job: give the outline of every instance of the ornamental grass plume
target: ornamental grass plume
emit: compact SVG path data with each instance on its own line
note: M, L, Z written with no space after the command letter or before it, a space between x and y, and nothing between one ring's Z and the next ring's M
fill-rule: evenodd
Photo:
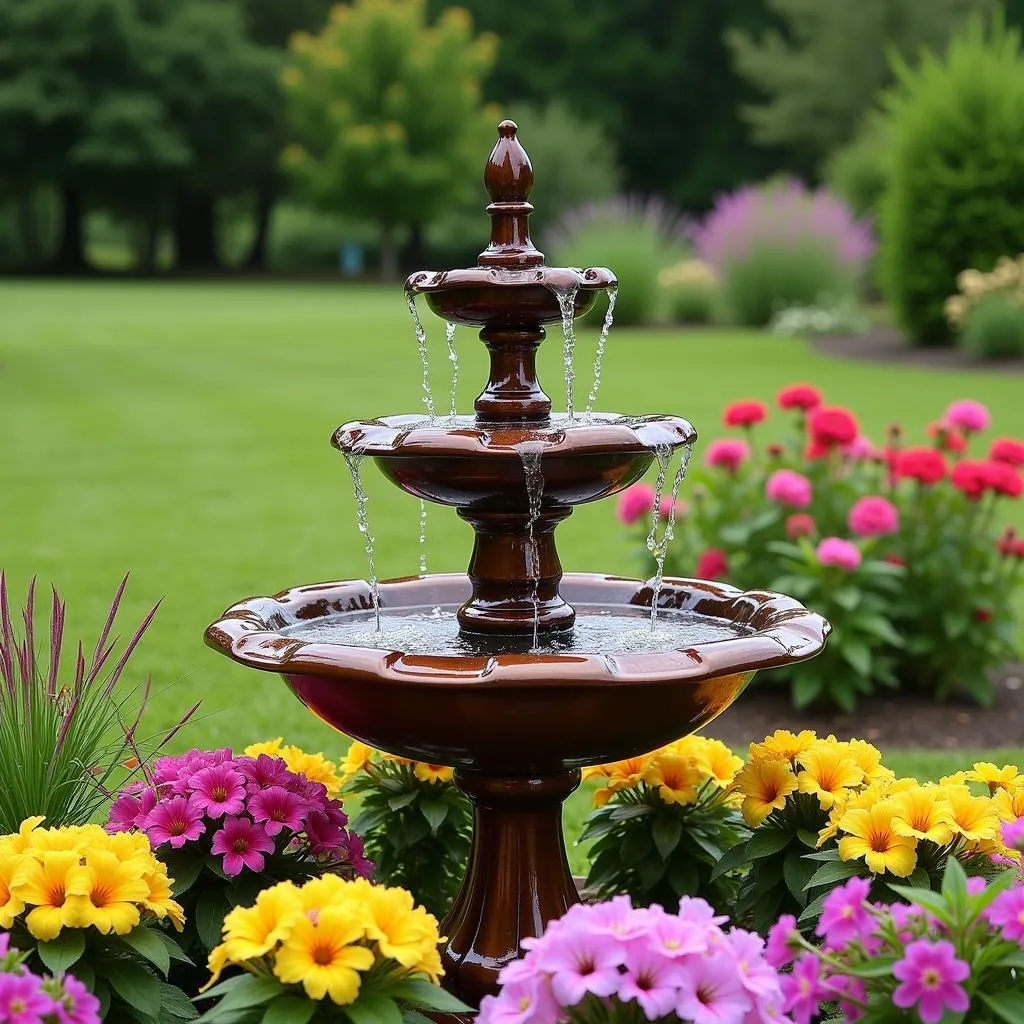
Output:
M0 780L0 833L17 831L22 821L40 815L55 826L88 823L127 773L124 762L139 764L161 749L196 712L198 702L162 737L139 737L138 732L151 689L148 681L125 692L121 676L158 609L153 607L132 634L119 657L114 658L119 638L111 635L128 580L127 574L121 581L90 655L81 641L72 660L64 657L66 604L53 589L47 649L42 653L36 635L35 579L30 583L18 635L11 609L6 575L0 572Z

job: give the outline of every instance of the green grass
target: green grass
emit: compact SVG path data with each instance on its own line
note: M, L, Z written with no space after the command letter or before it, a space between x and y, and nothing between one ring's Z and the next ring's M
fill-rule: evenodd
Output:
M165 602L133 666L155 680L152 724L168 723L201 696L206 717L182 734L180 744L244 743L281 733L294 742L336 752L340 743L289 696L279 679L237 667L202 646L202 630L228 605L251 594L366 573L344 461L327 443L336 425L350 419L421 410L420 365L400 288L258 284L0 283L0 424L4 441L0 463L0 561L19 592L33 573L57 584L69 602L69 636L94 636L121 573L132 570L124 631L159 597ZM721 407L732 398L771 398L781 385L804 379L822 387L830 401L853 406L868 433L880 439L890 421L901 420L913 435L957 397L974 397L990 405L998 434L1024 436L1021 378L982 373L968 375L844 362L816 354L805 343L725 330L612 332L599 407L626 412L678 412L693 420L705 441L720 433ZM608 502L579 509L558 533L565 568L633 573L630 546ZM379 570L384 577L416 571L417 503L367 472ZM449 509L437 509L429 519L430 569L436 571L465 569L472 533ZM484 349L468 330L459 332L460 407L467 410L485 378ZM444 337L437 322L427 324L439 403L446 403ZM560 345L553 339L541 352L542 379L551 395L561 396ZM577 361L586 394L596 333L594 322L582 326Z

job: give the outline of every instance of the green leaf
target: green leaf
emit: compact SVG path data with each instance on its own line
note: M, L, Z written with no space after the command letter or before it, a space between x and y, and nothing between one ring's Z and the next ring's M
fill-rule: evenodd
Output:
M161 974L166 978L170 965L170 952L155 930L145 925L140 925L127 934L120 936L121 941L128 945L156 967Z
M159 1014L161 999L161 984L157 977L146 968L140 964L124 960L107 960L96 966L97 972L101 974L108 980L113 991L125 1002L148 1016L155 1017Z
M619 854L622 865L626 867L631 867L637 864L646 857L652 848L652 840L649 832L645 829L631 831L625 838L621 845Z
M667 864L655 851L650 856L641 861L635 868L642 887L646 890L652 889L665 875L667 868Z
M400 793L392 796L388 798L388 807L393 811L399 810L413 803L419 794L416 790Z
M923 867L919 865L906 880L907 885L927 889L931 889L931 880L928 871Z
M942 880L941 892L951 906L959 908L964 906L968 897L967 884L967 876L956 857L950 856L947 861Z
M728 872L739 869L748 863L748 858L746 852L746 842L741 842L735 846L731 847L721 858L713 868L711 874L711 880L715 880Z
M890 884L889 888L898 895L929 912L939 920L948 926L952 924L953 918L946 904L945 898L941 894L925 889L901 885Z
M903 640L888 620L881 616L869 614L858 617L857 624L861 631L868 633L888 644L898 647L903 647Z
M358 997L354 1002L343 1007L344 1014L355 1024L402 1024L402 1017L400 1009L392 998L379 994L366 994Z
M318 1008L318 1004L311 999L290 995L284 995L277 998L268 1004L261 1020L261 1024L307 1024Z
M992 1012L996 1014L999 1019L1007 1024L1024 1024L1024 993L1009 991L990 995L980 993L982 999Z
M675 860L669 869L668 878L669 883L675 893L680 896L689 895L694 895L700 883L700 876L696 867L689 858Z
M806 899L806 890L809 882L816 871L815 862L807 860L798 852L794 851L786 855L783 867L784 878L791 895L802 904Z
M176 961L189 965L194 966L194 962L184 951L176 940L164 932L157 929L155 933L159 939L163 942L168 952L170 959Z
M229 980L235 982L218 1003L204 1014L200 1020L220 1015L228 1011L240 1010L262 1005L282 994L283 988L276 978L265 976L257 976L247 974ZM202 996L207 999L215 990L212 989Z
M444 821L449 812L450 805L441 800L429 799L424 798L419 804L420 810L430 826L431 833L436 834L437 830Z
M824 864L815 871L805 886L805 890L810 890L825 885L829 885L846 880L858 874L862 867L859 862L847 861L848 862L828 863Z
M823 909L823 901L830 894L826 891L818 896L807 905L798 918L798 923L815 920L821 916Z
M819 836L819 834L806 829L799 829L797 835L799 841L812 850L816 850Z
M813 666L809 666L793 674L791 688L793 702L796 708L800 709L808 706L818 697L824 686L824 677L821 672L815 670Z
M205 858L192 855L183 855L175 851L160 856L172 881L172 893L175 897L179 897L193 885L199 877L205 865Z
M224 918L231 908L222 890L218 888L211 888L205 892L197 904L194 915L194 923L200 940L206 950L211 950L221 942Z
M776 828L758 828L746 844L746 860L753 860L772 855L786 848L794 838L792 834Z
M97 979L92 992L99 1001L99 1015L101 1021L106 1021L112 998L110 986L103 979Z
M1012 952L1000 958L993 966L1000 967L1024 968L1024 952Z
M851 585L840 587L831 597L841 608L847 611L851 611L856 608L861 599L861 593L860 589Z
M840 645L839 650L840 655L855 672L864 677L870 676L872 659L870 649L863 643L848 640Z
M67 970L80 959L85 950L85 942L84 931L78 928L65 928L55 939L38 943L36 948L42 962L51 973L56 974Z
M161 1012L183 1021L190 1021L198 1018L198 1012L189 997L178 987L162 982L160 982Z
M441 987L424 979L415 978L403 981L390 988L393 997L412 1004L432 1010L454 1013L472 1012L472 1008Z
M682 834L682 826L678 818L663 815L656 818L653 823L652 834L655 845L661 857L667 859L677 847Z

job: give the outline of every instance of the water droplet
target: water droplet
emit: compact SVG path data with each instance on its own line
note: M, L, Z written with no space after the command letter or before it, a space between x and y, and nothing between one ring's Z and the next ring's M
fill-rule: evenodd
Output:
M435 418L435 409L430 380L428 354L426 344L426 335L416 304L415 295L411 292L406 292L407 304L413 321L416 340L422 368L422 387L424 395L423 399L429 418L432 423Z
M614 320L614 311L617 295L617 285L610 285L607 290L608 300L608 307L605 314L597 345L594 368L593 384L589 392L584 414L584 422L590 424L593 412L601 382L602 367L608 336Z
M427 575L428 571L427 553L426 546L426 536L428 515L426 502L420 498L419 505L419 569L420 575Z
M457 351L454 344L456 324L447 321L446 326L446 341L451 372L450 391L450 422L453 426L457 420L457 389L459 368Z
M370 533L367 512L367 494L361 480L360 471L361 456L349 453L343 453L351 475L356 502L358 530L364 536L368 567L368 581L371 591L377 631L381 630L381 617L379 589L374 556L374 536Z

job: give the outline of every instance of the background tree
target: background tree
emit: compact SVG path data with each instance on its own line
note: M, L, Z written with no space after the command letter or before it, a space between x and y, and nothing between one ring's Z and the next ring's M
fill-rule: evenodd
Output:
M282 74L295 141L286 149L283 161L303 193L316 205L370 219L380 227L380 273L387 278L398 276L396 229L425 224L459 202L481 173L481 154L494 134L495 115L482 107L480 81L495 56L495 38L485 33L474 38L471 17L461 8L448 8L434 25L428 27L423 0L358 0L353 6L335 6L321 35L297 34L291 44L294 60Z

